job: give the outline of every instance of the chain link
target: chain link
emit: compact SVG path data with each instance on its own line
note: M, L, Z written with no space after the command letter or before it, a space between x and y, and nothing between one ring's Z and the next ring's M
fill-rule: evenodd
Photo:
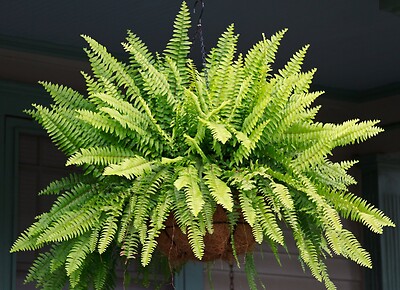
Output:
M198 35L199 36L202 62L204 68L206 64L206 53L204 41L202 22L202 18L204 10L205 4L205 0L196 0L194 5L193 12L195 15L196 11L196 6L200 3L201 8L196 27L196 31L194 37L194 41Z
M229 277L230 281L230 290L234 290L234 276L233 263L232 263L229 265L230 267Z
M197 23L195 30L195 33L193 37L193 42L192 40L193 44L198 36L199 37L201 53L201 56L202 66L204 70L204 75L207 88L208 86L208 74L206 68L206 51L204 41L203 29L202 22L202 18L204 10L205 4L205 0L196 0L194 6L193 11L194 15L196 12L196 6L200 3L201 8Z

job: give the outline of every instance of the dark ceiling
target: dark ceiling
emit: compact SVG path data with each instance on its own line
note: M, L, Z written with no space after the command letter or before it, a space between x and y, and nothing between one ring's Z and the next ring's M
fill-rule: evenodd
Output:
M361 95L384 87L397 88L400 83L400 16L379 8L379 0L272 0L268 1L242 0L205 0L205 7L203 19L205 42L208 49L214 45L219 34L231 23L235 23L236 31L241 35L239 41L239 50L244 51L261 38L262 32L268 36L280 29L288 27L289 31L282 44L277 63L277 69L294 52L305 44L311 44L306 64L306 68L317 67L318 71L315 81L318 85ZM116 52L122 52L119 44L124 38L126 30L130 29L140 36L152 50L161 51L171 34L171 24L181 2L180 0L121 0L117 1L93 0L80 1L76 0L30 0L4 1L0 1L0 47L17 50L30 50L34 52L64 55L66 57L81 57L81 47L85 45L79 34L90 35ZM195 0L188 0L189 7L193 7Z

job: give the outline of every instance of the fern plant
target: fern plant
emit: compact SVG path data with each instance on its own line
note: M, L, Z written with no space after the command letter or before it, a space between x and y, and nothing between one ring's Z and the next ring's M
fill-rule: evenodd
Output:
M49 107L35 105L28 113L45 128L55 144L69 157L67 164L80 166L83 172L53 182L39 194L59 196L51 209L39 217L15 242L11 252L39 249L51 244L50 250L40 255L30 269L27 281L34 281L43 289L62 289L66 284L72 289L113 289L115 263L121 259L125 261L137 258L146 267L151 260L167 218L172 214L183 233L187 234L194 256L201 261L204 254L204 235L214 232L212 218L218 205L228 214L232 232L238 221L236 213L241 212L246 223L251 226L256 243L267 242L276 254L278 246L286 246L282 226L290 227L299 252L299 260L307 265L314 277L325 284L327 289L336 289L328 275L324 261L327 256L342 255L365 267L371 267L371 259L352 233L343 227L341 217L360 222L376 233L382 233L384 226L395 226L382 212L348 190L348 186L357 182L346 172L356 161L332 162L328 157L336 147L363 141L381 132L376 121L349 120L341 124L321 123L314 121L320 106L312 106L313 101L324 92L309 92L315 69L303 72L301 68L308 46L297 51L283 68L274 73L272 67L279 44L287 30L279 31L269 39L264 38L243 55L236 52L237 36L232 25L220 36L217 46L208 54L206 67L199 71L188 57L191 43L187 34L191 24L187 5L183 3L175 21L173 35L162 54L153 55L136 35L130 32L122 45L130 58L126 64L112 56L106 48L88 36L82 36L89 43L86 51L92 67L92 74L83 73L87 86L87 95L61 85L41 82L55 102ZM255 290L253 259L250 252L245 259L250 288ZM234 245L233 235L230 242Z

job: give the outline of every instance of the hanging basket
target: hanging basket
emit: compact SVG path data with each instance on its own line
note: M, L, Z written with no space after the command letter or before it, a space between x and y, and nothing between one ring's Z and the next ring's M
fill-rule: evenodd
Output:
M204 242L205 246L202 261L206 262L221 259L227 261L231 261L234 259L229 225L227 215L224 209L218 205L213 217L213 233L207 233L204 237ZM161 233L158 239L158 248L164 255L168 257L169 262L172 267L178 266L190 260L198 260L194 255L189 243L188 236L181 231L174 217L170 215L166 222L166 227ZM241 214L233 233L233 237L235 249L237 255L244 254L252 251L256 242L253 236L251 227L244 219Z

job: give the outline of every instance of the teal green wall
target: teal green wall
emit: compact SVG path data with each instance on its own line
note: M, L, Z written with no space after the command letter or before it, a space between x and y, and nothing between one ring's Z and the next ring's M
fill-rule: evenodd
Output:
M16 164L16 132L23 130L39 130L39 128L35 123L31 122L29 118L22 110L30 108L32 102L47 104L49 100L39 85L35 86L24 85L12 82L0 81L0 180L0 226L1 230L0 239L0 289L14 290L15 270L15 259L13 255L8 252L16 236L15 228L16 214L15 216L16 194L16 180L15 176Z

